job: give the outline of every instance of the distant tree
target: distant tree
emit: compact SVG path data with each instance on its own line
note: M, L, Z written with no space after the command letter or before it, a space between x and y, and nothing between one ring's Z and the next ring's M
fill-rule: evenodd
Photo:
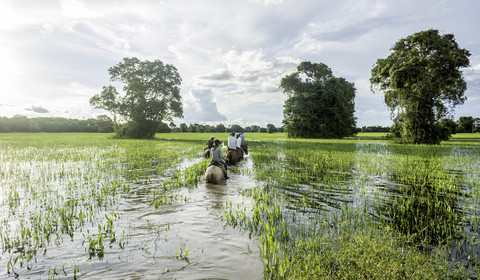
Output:
M0 132L10 132L11 130L9 123L10 122L9 118L5 117L0 117Z
M258 129L258 133L267 133L267 129L265 128L263 128L259 127Z
M385 103L390 108L392 116L395 122L394 128L396 133L404 142L411 143L436 144L442 140L442 133L438 123L444 116L458 104L463 104L465 99L464 94L467 87L462 75L460 68L469 66L469 51L459 48L452 34L440 35L438 30L428 30L416 33L400 40L395 44L390 55L384 59L378 59L371 72L371 79L372 91L376 88L385 93Z
M230 132L233 132L238 133L243 131L243 129L240 125L234 124L229 127Z
M462 133L472 133L474 130L474 118L470 116L463 116L459 118L457 125L457 132Z
M252 125L250 131L251 132L259 132L260 127L257 125Z
M194 123L196 124L189 124L188 128L188 132L194 133L198 132L197 129L198 124Z
M439 125L448 129L449 130L449 134L456 134L457 128L457 123L451 119L445 118L446 119L442 119L439 121Z
M188 132L188 127L185 123L181 123L180 126L181 133L182 132Z
M267 124L266 130L267 128L267 133L272 133L276 132L277 129L276 129L275 125L271 124Z
M359 130L362 132L389 132L390 128L389 127L375 126L364 126Z
M289 137L316 138L338 138L352 135L355 133L356 121L354 114L354 107L355 89L354 84L347 81L343 78L334 77L331 70L327 65L320 63L302 62L297 68L297 72L282 78L280 86L288 96L284 106L284 118L285 130Z
M183 112L180 91L181 78L174 66L164 63L159 60L151 61L146 60L144 61L134 58L124 58L122 62L113 67L109 68L110 80L122 82L126 85L122 88L126 95L121 96L114 86L103 87L102 93L93 96L90 100L90 104L96 108L104 109L114 114L115 122L117 114L128 122L124 126L117 126L116 133L118 137L133 138L153 138L157 129L159 124L163 121L171 121L173 117L183 117Z
M205 128L205 132L212 133L216 132L216 128L215 127L210 125L206 125Z
M474 118L473 120L474 124L473 123L474 127L474 132L480 132L480 118Z
M109 116L105 115L99 115L96 120L96 123L98 128L98 132L106 133L113 132L114 125L113 121Z
M168 124L167 124L163 122L162 122L158 125L157 132L160 133L167 133L171 132L171 129Z
M221 123L217 125L215 129L217 133L218 132L226 132L226 127Z

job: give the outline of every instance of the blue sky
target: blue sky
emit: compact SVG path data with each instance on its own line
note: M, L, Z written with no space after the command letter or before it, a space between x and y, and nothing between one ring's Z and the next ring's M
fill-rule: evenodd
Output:
M471 51L471 67L463 69L468 86L466 103L456 108L454 119L464 116L480 117L480 34L477 29L479 22L480 0L441 1L437 0L347 1L258 0L244 1L213 0L205 1L101 0L1 0L0 7L0 116L25 115L29 117L52 116L83 119L97 116L106 112L90 107L89 99L110 83L107 69L127 57L135 56L141 59L159 59L178 68L183 80L181 90L184 106L184 118L175 121L188 123L257 125L264 126L269 123L280 126L286 97L279 88L281 78L293 72L301 61L321 62L327 64L335 75L354 82L357 90L356 105L357 126L380 125L391 125L388 108L384 104L382 95L371 93L369 84L370 72L377 59L388 56L394 43L400 39L422 30L437 29L442 33L452 33L460 46Z

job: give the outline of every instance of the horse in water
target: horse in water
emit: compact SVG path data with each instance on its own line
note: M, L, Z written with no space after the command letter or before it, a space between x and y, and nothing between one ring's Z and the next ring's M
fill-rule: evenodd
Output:
M205 148L207 149L204 149L204 157L206 158L210 158L211 152L209 148Z
M225 160L228 165L234 165L239 161L241 156L241 152L239 152L236 150L228 150L225 155L226 160Z
M248 155L248 144L246 142L242 142L241 147L244 151L245 154Z
M205 172L205 180L207 183L218 184L225 182L226 178L225 179L226 173L226 172L224 168L214 164L210 164L207 168Z

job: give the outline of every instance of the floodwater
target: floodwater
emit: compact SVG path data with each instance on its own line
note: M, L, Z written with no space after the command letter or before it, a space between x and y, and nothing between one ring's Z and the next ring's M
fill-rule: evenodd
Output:
M240 194L239 189L256 187L256 182L246 175L230 173L228 182L220 185L206 184L203 179L195 186L180 189L175 192L184 200L177 199L173 204L155 208L148 197L158 185L135 185L130 192L120 198L112 210L118 215L114 225L117 241L110 247L106 241L104 255L94 256L89 260L84 238L76 233L72 242L68 236L64 237L61 242L47 246L46 256L38 255L31 269L21 269L19 276L14 273L6 274L6 265L10 254L4 253L0 259L0 278L45 279L53 275L55 279L73 278L72 264L78 265L79 270L76 276L80 279L258 279L263 279L263 268L257 239L238 228L234 228L221 219L227 203L247 205L251 202ZM247 158L236 167L251 166L251 158ZM182 162L182 169L202 159ZM66 260L69 268L64 274L61 266ZM83 232L96 232L94 228L89 229L87 224ZM121 236L124 237L122 249L117 243ZM109 215L111 209L106 209L105 214ZM57 274L52 272L56 265Z

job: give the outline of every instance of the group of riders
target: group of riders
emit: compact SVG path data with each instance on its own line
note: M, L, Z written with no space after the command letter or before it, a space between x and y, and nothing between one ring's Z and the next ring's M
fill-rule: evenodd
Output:
M226 159L224 155L220 146L223 143L213 136L207 141L207 147L203 150L206 157L210 156L211 160L209 165L216 165L223 168L225 179L229 179L227 172L228 169ZM243 132L235 134L233 131L228 138L227 144L227 148L226 155L230 151L234 151L239 153L241 159L245 153L244 147L246 150L245 136Z

